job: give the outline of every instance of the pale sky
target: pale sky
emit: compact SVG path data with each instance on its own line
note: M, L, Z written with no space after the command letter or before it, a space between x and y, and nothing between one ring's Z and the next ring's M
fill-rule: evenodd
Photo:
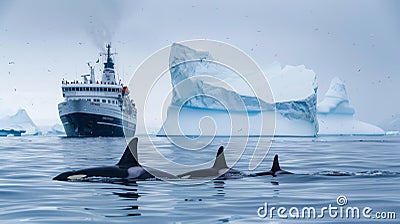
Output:
M127 84L139 64L157 50L173 43L190 39L212 39L226 42L241 49L254 59L263 68L276 61L284 65L304 65L315 72L318 78L320 101L328 88L331 79L336 76L342 79L346 84L350 102L356 108L356 118L376 124L396 114L400 114L400 106L398 102L400 79L400 2L395 0L390 1L382 0L371 1L365 0L351 1L345 0L323 1L133 1L103 1L1 0L0 8L0 111L14 111L20 107L25 108L37 125L49 125L60 122L56 105L62 101L60 84L63 78L70 80L80 78L81 74L88 72L86 62L97 60L101 46L110 41L117 52L116 67L122 78Z

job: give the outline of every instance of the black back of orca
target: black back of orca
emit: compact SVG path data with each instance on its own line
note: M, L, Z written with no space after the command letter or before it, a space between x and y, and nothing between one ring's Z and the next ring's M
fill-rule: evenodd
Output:
M257 173L254 175L259 176L272 175L272 176L276 177L277 174L294 174L292 173L281 169L279 163L278 157L277 153L274 157L273 164L271 170L264 172Z
M126 148L121 158L118 163L114 166L107 166L90 168L73 171L68 171L60 174L53 178L53 180L66 181L73 179L92 177L98 177L121 178L126 178L129 176L128 169L135 166L142 167L137 160L137 146L138 140L136 136L130 142Z
M213 166L209 168L190 171L176 176L178 177L187 179L188 178L204 178L227 179L231 179L235 178L235 179L245 176L241 172L228 167L224 154L224 147L220 146L217 152Z
M93 177L99 177L120 178L124 178L128 177L128 173L127 169L122 169L117 166L105 166L103 167L97 167L72 171L68 171L60 174L53 178L53 180L64 181L65 181L82 178Z

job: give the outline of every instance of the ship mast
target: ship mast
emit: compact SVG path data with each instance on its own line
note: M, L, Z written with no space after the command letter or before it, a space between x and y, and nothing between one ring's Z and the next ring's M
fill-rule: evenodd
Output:
M114 63L112 57L113 53L111 53L111 44L107 44L106 46L107 50L105 64L104 62L104 67L102 79L102 83L109 84L116 84L114 67Z

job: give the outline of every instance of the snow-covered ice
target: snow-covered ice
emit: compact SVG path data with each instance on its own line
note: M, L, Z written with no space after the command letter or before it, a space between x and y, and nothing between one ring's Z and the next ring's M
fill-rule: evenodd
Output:
M0 118L0 129L10 130L12 129L21 131L22 130L27 131L22 135L40 135L41 133L40 129L36 125L29 116L25 109L19 109L15 114L11 115L6 115Z
M384 131L380 128L371 124L364 122L358 120L354 118L355 110L350 104L346 90L345 85L339 78L335 77L331 82L330 87L326 94L324 99L319 103L317 107L318 111L319 131L318 135L383 135Z
M217 135L221 136L242 135L268 135L272 134L286 136L315 136L318 131L318 122L316 116L316 92L317 88L315 74L312 70L308 70L303 66L287 66L282 69L278 63L271 67L271 85L273 94L276 102L267 102L253 95L251 86L237 74L228 68L214 62L210 53L189 48L180 44L173 44L170 54L170 62L171 83L173 87L173 96L167 112L167 117L158 135L189 135L193 136L204 135ZM275 120L276 124L275 134L262 129ZM282 85L282 80L286 80L295 74L296 76L293 81ZM204 117L211 125L202 125Z
M40 129L43 135L50 136L65 136L66 134L64 128L62 124L56 123L58 124L56 124L49 126L40 126Z
M385 121L380 122L380 127L387 131L400 131L400 114L397 114L393 115L389 118L384 120Z
M213 57L209 52L196 50L179 44L173 44L170 54L170 62L171 83L173 87L173 96L167 112L167 117L158 135L190 135L194 136L203 135L231 136L238 135L265 135L261 128L269 122L275 122L275 136L306 136L329 135L381 135L385 132L379 127L355 119L355 110L350 104L344 83L338 78L334 78L323 100L317 104L317 96L318 86L315 73L303 65L282 67L277 61L265 68L265 73L272 91L274 102L265 101L253 95L250 87L241 77L230 70L216 63L212 63Z

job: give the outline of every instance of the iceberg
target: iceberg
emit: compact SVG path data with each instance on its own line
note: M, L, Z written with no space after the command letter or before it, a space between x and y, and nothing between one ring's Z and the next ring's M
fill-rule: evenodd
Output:
M360 121L354 118L355 110L350 104L345 86L345 85L339 78L335 77L331 82L330 86L328 90L325 95L324 99L319 103L317 107L319 124L319 131L318 135L384 135L385 133L382 129L378 127L368 123Z
M396 115L392 115L389 119L387 119L384 121L380 122L380 126L385 130L388 132L391 131L397 132L400 131L400 114L394 114Z
M0 119L0 129L5 130L26 131L22 133L25 135L40 135L41 133L40 129L36 125L29 116L25 109L20 109L13 115L7 115L1 118Z
M169 68L171 76L172 92L172 98L167 110L167 116L157 136L179 136L183 135L190 136L261 136L265 135L286 136L317 136L319 126L316 113L317 89L315 73L302 66L287 66L282 69L278 63L271 68L270 84L276 102L268 102L255 96L252 92L252 88L237 74L228 68L213 61L213 57L209 52L196 50L180 44L174 43L171 48L169 63ZM275 133L265 132L263 128L272 122L276 124ZM282 85L282 80L287 80L294 76L293 83L286 83L292 87Z
M66 133L62 124L58 124L58 123L51 126L41 126L40 128L43 134L43 135L50 136L65 136L66 134Z
M265 70L274 97L276 110L277 114L276 119L276 125L275 136L316 136L318 132L319 128L316 105L317 103L317 92L318 88L316 75L312 70L308 69L303 65L294 66L288 65L282 68L281 63L275 62L268 66Z

